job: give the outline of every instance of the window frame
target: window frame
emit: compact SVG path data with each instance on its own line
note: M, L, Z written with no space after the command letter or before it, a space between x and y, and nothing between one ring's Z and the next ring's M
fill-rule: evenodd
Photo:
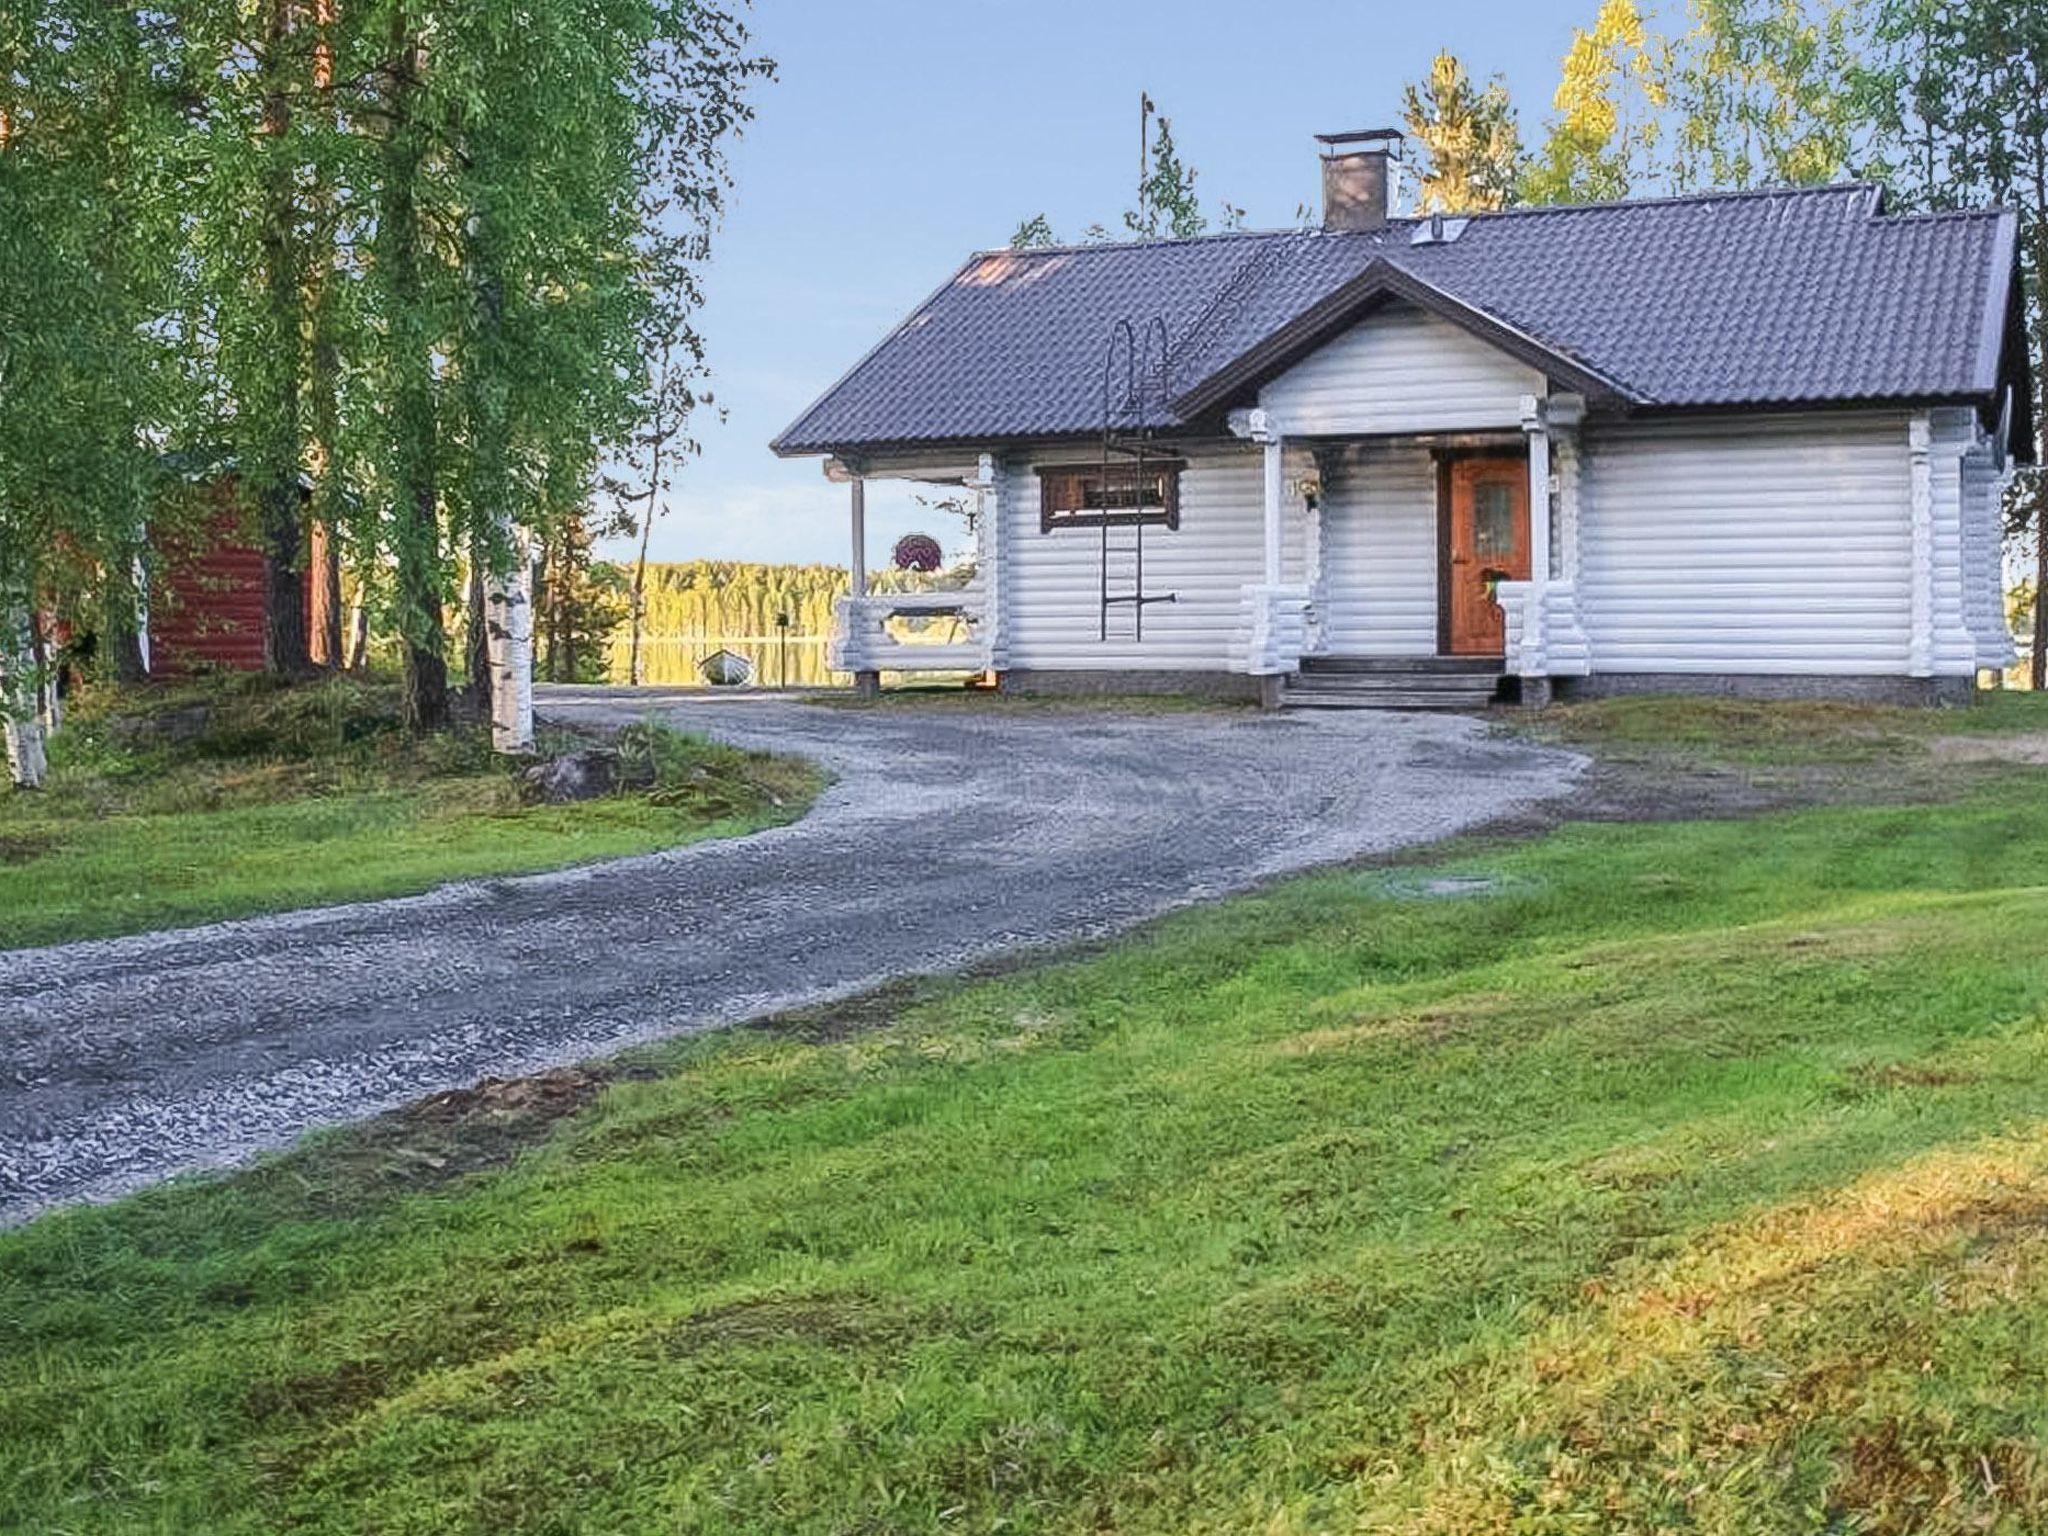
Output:
M1184 460L1172 459L1146 465L1147 473L1162 476L1163 505L1124 510L1064 508L1057 505L1074 494L1061 488L1089 478L1100 479L1104 470L1100 463L1063 463L1034 466L1040 482L1040 533L1072 528L1134 527L1142 525L1177 530L1180 525L1180 477L1186 466Z

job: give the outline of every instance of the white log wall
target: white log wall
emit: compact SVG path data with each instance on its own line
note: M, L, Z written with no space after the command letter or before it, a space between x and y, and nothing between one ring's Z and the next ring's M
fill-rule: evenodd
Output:
M1902 674L1908 673L1913 601L1911 476L1907 418L1903 413L1870 412L1587 425L1582 490L1580 610L1595 673Z
M1258 400L1285 436L1458 431L1519 426L1521 398L1546 393L1545 377L1453 324L1416 306L1396 303L1383 308L1263 387Z
M1320 651L1340 656L1434 656L1438 649L1438 516L1435 460L1427 448L1410 444L1380 443L1324 453L1321 578L1315 595Z
M1905 410L1589 422L1582 432L1577 608L1593 673L1908 675L1912 671L1915 603L1913 461ZM1263 580L1262 463L1256 445L1220 441L1184 446L1180 527L1146 529L1146 590L1178 601L1148 607L1141 643L1128 606L1111 609L1109 640L1099 638L1101 533L1090 528L1041 532L1038 465L1100 461L1092 451L1062 445L1009 453L998 460L992 522L1003 575L997 589L1006 666L1031 669L1237 671L1246 665L1245 588ZM1290 447L1282 581L1313 586L1312 650L1336 655L1427 656L1437 653L1437 510L1434 460L1426 446L1386 440L1322 445L1322 515L1314 526L1295 489L1313 465L1305 447ZM1927 627L1925 665L1940 677L2010 662L2000 567L2002 477L1972 412L1940 407L1929 412L1927 572L1920 589ZM1479 413L1454 421L1440 399L1409 426L1444 431L1515 421L1527 371L1491 352L1496 393ZM1132 584L1133 529L1111 529L1111 590ZM1367 322L1381 337L1414 321L1430 332L1441 323L1415 310ZM1284 396L1282 429L1299 433L1308 392ZM1301 376L1343 340L1288 375Z
M1108 641L1100 637L1101 530L1066 528L1041 532L1039 465L1099 461L1084 451L1007 456L999 467L997 497L1007 563L1001 594L1008 666L1023 669L1223 671L1241 669L1244 659L1243 589L1263 578L1263 461L1256 445L1230 443L1185 448L1178 530L1149 525L1144 532L1145 590L1155 595L1176 594L1176 601L1146 608L1143 641L1135 639L1133 611L1125 604L1110 609ZM1304 580L1305 520L1291 481L1282 573L1290 581ZM1132 587L1135 529L1110 528L1110 591L1127 592Z

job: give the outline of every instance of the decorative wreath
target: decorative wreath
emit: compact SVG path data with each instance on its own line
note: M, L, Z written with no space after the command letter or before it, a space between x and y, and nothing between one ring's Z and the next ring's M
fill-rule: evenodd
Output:
M937 571L943 563L943 553L937 541L928 535L917 532L904 536L894 545L893 562L898 569L923 572Z

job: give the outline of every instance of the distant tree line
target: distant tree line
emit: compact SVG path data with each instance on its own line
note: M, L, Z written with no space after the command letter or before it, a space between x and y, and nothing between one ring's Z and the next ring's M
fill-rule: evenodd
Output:
M842 565L699 560L645 565L642 634L635 645L624 602L632 567L599 566L599 575L621 595L599 644L577 651L573 671L546 671L560 681L635 681L655 684L698 681L688 660L717 645L738 650L755 660L763 681L777 681L775 646L784 634L807 649L791 666L791 682L809 685L826 682L820 646L831 631L835 603L850 592L850 572ZM933 573L883 566L869 572L870 589L881 593L962 584L972 573L967 567ZM556 665L543 643L544 669ZM671 653L680 647L687 654L682 665ZM636 655L641 671L633 676Z

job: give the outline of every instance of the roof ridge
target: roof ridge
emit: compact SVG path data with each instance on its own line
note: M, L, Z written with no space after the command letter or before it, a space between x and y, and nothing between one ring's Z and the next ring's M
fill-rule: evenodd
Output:
M1526 204L1491 210L1478 210L1442 215L1447 218L1486 219L1568 214L1585 212L1654 207L1696 205L1729 201L1880 193L1884 185L1870 178L1813 185L1782 185L1737 189L1715 189L1641 197L1628 197L1571 203ZM1400 221L1419 222L1424 215Z
M1496 209L1447 212L1442 217L1484 220L1748 200L1879 194L1885 185L1870 177L1812 185L1781 185L1734 189L1719 189L1563 203L1524 204ZM1379 237L1381 230L1332 230L1312 227L1223 230L1195 235L1066 242L1020 248L1005 246L975 249L973 260L1007 256L1022 257L1129 251L1242 240L1349 238L1358 236ZM1389 217L1384 228L1406 228L1426 221L1433 215L1417 213ZM1988 209L1926 211L1888 217L1929 217L1951 214L1997 212Z
M1189 245L1216 244L1234 240L1266 240L1317 235L1323 231L1299 229L1238 229L1188 236L1149 237L1145 239L1085 241L1023 247L1002 246L975 250L969 258L970 262L999 257L1027 257L1104 252L1118 252Z
M1890 223L1909 223L1992 218L2004 218L2014 211L2003 203L1986 207L1941 209L1917 209L1886 213L1884 221Z

